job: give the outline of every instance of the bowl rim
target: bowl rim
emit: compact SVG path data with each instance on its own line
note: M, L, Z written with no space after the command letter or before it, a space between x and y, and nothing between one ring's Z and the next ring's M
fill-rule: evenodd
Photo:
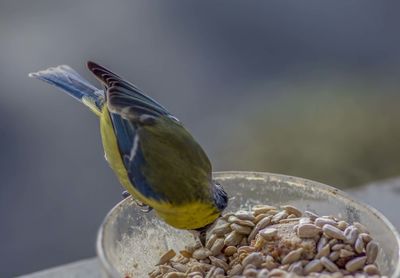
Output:
M217 171L212 173L212 177L223 176L228 176L242 177L257 176L273 176L279 178L284 181L290 180L297 183L309 184L307 183L317 184L321 188L345 198L370 211L376 216L383 221L385 225L389 228L394 235L399 248L398 255L400 259L400 234L392 223L377 209L357 199L355 199L347 193L337 188L323 183L308 179L292 176L267 172L251 171ZM104 230L110 216L115 213L115 211L127 201L128 198L120 201L107 213L101 224L97 233L96 246L96 251L98 259L100 260L101 266L109 277L120 277L120 275L114 267L107 259L103 248ZM400 264L399 263L391 277L400 277Z

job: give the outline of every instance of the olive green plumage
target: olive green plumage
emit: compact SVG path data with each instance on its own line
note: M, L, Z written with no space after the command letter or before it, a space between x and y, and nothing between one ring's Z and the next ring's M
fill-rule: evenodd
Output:
M227 205L227 195L221 186L213 182L211 174L211 164L205 152L177 118L171 114L162 106L152 99L141 92L133 85L117 75L93 62L89 62L87 66L90 70L105 87L104 91L96 89L86 81L73 70L67 66L61 66L36 73L30 75L54 85L81 101L100 117L100 128L105 154L108 162L122 184L135 199L155 209L156 213L165 221L176 228L187 229L199 229L213 222Z

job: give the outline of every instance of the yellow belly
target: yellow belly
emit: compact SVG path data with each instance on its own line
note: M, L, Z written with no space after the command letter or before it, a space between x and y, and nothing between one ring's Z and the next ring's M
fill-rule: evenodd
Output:
M195 229L203 227L213 222L220 214L212 204L199 202L193 202L186 204L177 206L169 203L156 201L145 197L131 184L129 177L120 155L116 137L114 132L108 110L106 105L104 105L100 119L100 128L103 145L106 157L109 164L117 176L120 182L129 193L136 199L154 208L159 217L172 226L179 229Z

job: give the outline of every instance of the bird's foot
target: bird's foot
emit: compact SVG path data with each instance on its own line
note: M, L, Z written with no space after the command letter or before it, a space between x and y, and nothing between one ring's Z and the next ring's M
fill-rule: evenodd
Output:
M152 207L145 204L134 198L132 198L134 202L139 208L142 212L148 213L148 212L152 211L153 208ZM132 195L127 191L123 191L122 193L122 197L125 199Z

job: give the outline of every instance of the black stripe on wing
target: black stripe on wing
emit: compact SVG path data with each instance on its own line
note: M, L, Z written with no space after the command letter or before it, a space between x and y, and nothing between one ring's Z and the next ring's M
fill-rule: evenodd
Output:
M127 117L128 113L132 113L132 117L137 117L144 114L154 116L168 115L172 116L166 109L157 102L143 93L135 86L109 70L93 62L88 62L88 68L103 84L106 88L107 92L107 102L111 112L119 113L123 112Z

